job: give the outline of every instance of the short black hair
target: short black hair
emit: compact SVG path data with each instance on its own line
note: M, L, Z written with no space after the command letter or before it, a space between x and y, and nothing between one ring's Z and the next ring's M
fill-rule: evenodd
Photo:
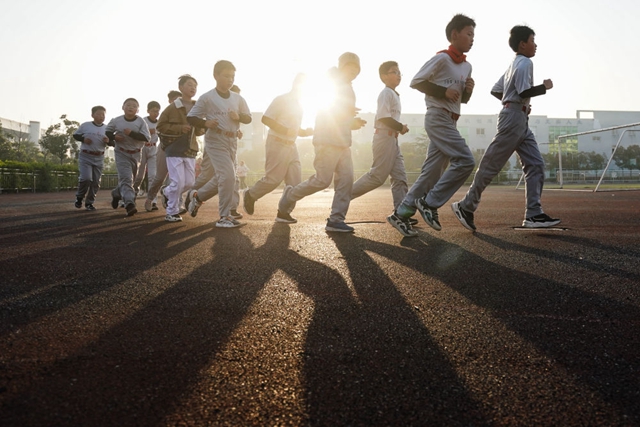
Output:
M183 86L188 80L193 80L196 84L197 85L198 83L196 79L190 75L188 74L184 74L179 77L179 87Z
M106 108L100 105L92 107L91 112L92 115L96 113L96 112L101 110L105 112L106 114Z
M214 66L213 72L214 76L215 76L219 74L223 71L227 69L231 70L236 71L235 67L230 61L226 60L219 60Z
M167 95L169 100L174 100L182 96L181 92L175 90L171 90Z
M123 103L123 105L130 101L132 101L139 105L139 101L138 103L137 99L133 98L127 98Z
M535 36L535 32L530 27L519 25L512 27L510 32L509 45L514 52L517 52L519 47L520 42L527 42L532 34Z
M475 28L476 24L474 20L462 14L456 14L447 25L445 30L446 32L447 41L451 41L451 34L454 30L458 31L462 31L465 27L470 26Z
M398 63L395 61L387 61L383 63L382 63L379 68L379 76L382 77L382 75L387 74L392 67L398 67Z
M159 103L156 101L150 101L147 105L147 110L149 110L153 108L157 108L159 109L161 108Z

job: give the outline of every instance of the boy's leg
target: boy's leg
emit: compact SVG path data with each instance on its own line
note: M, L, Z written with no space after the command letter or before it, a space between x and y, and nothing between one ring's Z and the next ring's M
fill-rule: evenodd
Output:
M200 167L200 173L193 184L192 188L197 190L201 188L215 176L215 170L214 170L208 154L207 153L206 148L203 154L202 161Z
M76 200L82 201L90 188L92 176L92 167L88 160L86 160L80 157L78 163L79 161L79 169L78 188L76 194Z
M141 184L146 174L146 170L148 161L147 148L149 147L143 146L141 150L141 156L137 174L136 175L133 185L134 190L137 196Z
M344 221L349 208L351 198L353 183L353 166L350 147L335 149L341 151L338 155L338 161L336 164L334 174L334 194L331 211L329 222L340 223Z
M184 169L182 165L183 158L179 157L167 157L166 161L170 179L170 184L164 188L164 195L168 198L168 202L166 210L167 215L175 215L179 213L180 207L180 199L182 183L184 182Z
M541 198L544 182L544 161L541 155L533 133L528 129L527 135L524 140L516 150L523 165L525 181L525 194L527 203L525 215L526 219L543 213L541 202Z
M425 201L428 206L436 209L444 205L464 183L473 170L475 163L472 153L456 127L456 123L445 110L435 109L434 114L430 114L431 108L427 114L425 122L428 135L430 139L430 146L435 145L440 153L449 160L449 167L444 171L425 197Z
M481 160L473 181L468 191L465 196L460 202L460 207L465 210L471 212L475 212L480 202L482 193L491 182L496 175L501 171L507 161L522 142L528 131L526 116L524 112L505 108L499 114L497 126L497 133L488 147Z
M205 149L211 161L212 166L215 171L214 177L202 187L198 191L198 199L203 202L218 194L219 198L219 212L221 217L228 217L232 206L237 180L235 173L235 151L230 147L219 144L206 145Z
M283 212L291 213L296 202L309 195L313 194L326 188L330 185L339 160L339 156L343 153L341 148L325 145L314 146L315 153L314 166L316 173L307 180L293 187L287 195L286 200L280 200L278 209Z
M409 189L401 204L395 208L401 208L412 215L406 215L400 211L402 217L412 216L415 211L415 200L425 195L437 182L450 159L439 150L435 144L430 144L428 148L427 156L422 166L420 174L415 182Z
M148 147L150 151L147 156L146 172L147 182L147 193L149 188L150 184L155 178L157 171L157 164L156 159L157 155L157 151L156 147Z
M85 202L85 206L94 204L96 195L99 190L100 186L103 166L101 165L92 165L92 181L89 189L87 195Z
M295 149L295 145L288 146L284 144L268 138L266 143L265 164L265 175L251 187L247 191L252 199L257 200L277 188L287 175L291 154L291 148ZM288 185L297 185L300 181L295 184Z
M373 161L370 170L359 178L353 185L351 198L354 199L363 195L381 186L389 176L396 162L397 144L397 139L392 136L378 134L374 136L372 147L373 155Z
M287 185L296 186L302 182L302 174L301 163L299 158L299 154L295 143L291 148L287 157L287 167L286 172L284 178L284 183Z
M116 158L116 162L119 176L119 192L120 196L124 202L125 207L129 204L135 204L135 199L136 195L133 188L133 182L137 174L140 156L140 153L132 154L124 154L120 155L120 159Z
M403 156L399 148L396 143L396 153L392 170L391 169L390 176L391 188L394 210L402 202L408 191L408 183Z
M163 185L168 173L165 152L160 147L156 153L156 172L155 176L153 180L149 180L149 186L147 196L147 201L154 201L160 188Z

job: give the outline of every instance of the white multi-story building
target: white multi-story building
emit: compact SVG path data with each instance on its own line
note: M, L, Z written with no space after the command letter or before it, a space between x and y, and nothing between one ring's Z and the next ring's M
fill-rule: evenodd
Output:
M0 118L0 122L4 133L13 135L15 138L28 140L35 143L39 141L41 134L40 122L35 121L31 121L27 124L4 118Z

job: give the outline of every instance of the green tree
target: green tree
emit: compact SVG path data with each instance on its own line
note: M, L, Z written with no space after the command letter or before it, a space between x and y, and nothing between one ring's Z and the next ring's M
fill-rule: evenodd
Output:
M2 128L2 124L0 122L0 160L14 160L13 155L12 139L11 135L5 134Z
M68 120L65 113L60 118L61 122L48 127L44 135L40 140L40 145L43 149L45 162L49 154L59 159L61 165L68 157L76 158L78 151L78 145L73 136L79 125L77 121Z

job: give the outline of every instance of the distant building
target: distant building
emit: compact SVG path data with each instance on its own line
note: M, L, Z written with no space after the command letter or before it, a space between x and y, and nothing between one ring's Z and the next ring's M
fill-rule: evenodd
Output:
M15 138L28 140L32 142L37 143L41 137L40 122L35 121L31 121L27 124L4 118L0 118L0 122L2 125L2 129L4 133L13 135Z

